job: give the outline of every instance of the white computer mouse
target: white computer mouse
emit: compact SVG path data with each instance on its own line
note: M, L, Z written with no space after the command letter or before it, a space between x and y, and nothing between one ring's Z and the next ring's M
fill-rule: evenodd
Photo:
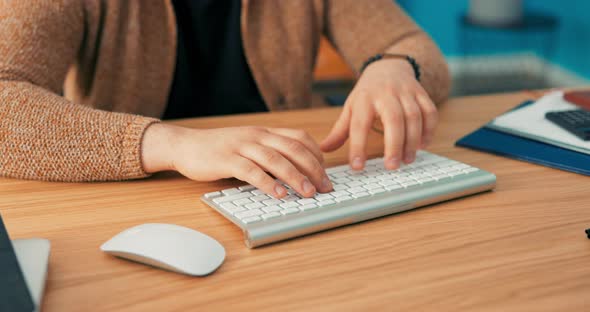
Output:
M116 235L100 247L102 251L115 256L150 265L164 269L193 276L202 276L212 273L221 265L225 258L225 250L221 244L212 238L200 232L179 225L150 223L136 226L128 229Z

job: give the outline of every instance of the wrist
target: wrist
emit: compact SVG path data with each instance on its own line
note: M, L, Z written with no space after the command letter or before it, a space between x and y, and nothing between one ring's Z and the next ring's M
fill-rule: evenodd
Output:
M141 151L142 155L142 164L143 168L146 173L153 173L163 171L174 170L174 161L173 157L175 148L174 145L179 133L182 128L170 125L160 123L156 123L151 125L145 130L142 141L142 147Z
M413 76L418 81L420 81L421 73L420 67L414 58L408 55L403 54L387 53L378 54L371 57L364 62L360 70L361 76L367 67L369 67L375 63L379 63L384 64L388 63L397 69L395 70L399 72L404 72L409 74Z

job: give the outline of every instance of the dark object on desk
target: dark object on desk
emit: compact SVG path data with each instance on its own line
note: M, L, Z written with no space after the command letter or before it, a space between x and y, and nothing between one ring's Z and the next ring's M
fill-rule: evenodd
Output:
M11 241L0 216L0 311L12 311L16 312L23 311L33 311L35 308L22 272L17 259Z
M563 170L590 176L590 155L566 149L502 132L484 126L460 139L456 143L457 146L461 146L529 162ZM534 103L530 101L517 106L515 109Z
M545 118L551 121L562 128L566 130L572 134L585 141L590 141L590 111L579 109L576 110L572 110L551 112L546 113Z
M565 92L564 95L564 99L569 102L578 106L586 110L590 110L590 91L571 91L569 92Z
M585 230L585 231L587 235L588 239L590 239L590 228L588 229Z

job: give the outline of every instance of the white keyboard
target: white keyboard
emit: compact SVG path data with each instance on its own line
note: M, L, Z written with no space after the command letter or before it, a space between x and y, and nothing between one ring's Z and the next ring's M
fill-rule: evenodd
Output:
M335 189L331 193L317 194L312 198L303 198L288 186L288 197L276 199L249 185L208 193L202 196L202 200L225 216L245 231L247 246L253 247L322 230L410 209L432 203L491 189L495 184L495 175L466 164L420 150L414 163L392 171L385 169L382 158L368 160L363 171L354 171L347 164L326 169Z

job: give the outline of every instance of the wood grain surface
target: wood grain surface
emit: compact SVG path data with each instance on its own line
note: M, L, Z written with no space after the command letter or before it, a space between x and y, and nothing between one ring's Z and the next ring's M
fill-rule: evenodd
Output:
M12 238L45 237L52 243L48 281L42 311L354 311L363 310L386 311L402 310L461 311L590 311L590 241L584 236L584 229L590 226L590 178L453 146L456 140L494 117L528 98L524 93L454 99L440 106L440 125L430 151L491 171L497 175L498 183L494 191L312 235L252 250L245 247L241 230L198 200L203 193L243 184L235 180L202 183L191 181L173 173L163 173L148 179L128 182L67 184L0 179L0 211ZM163 271L109 256L98 250L101 244L125 228L148 222L174 223L198 230L219 240L228 253L225 263L213 275L197 278ZM318 141L325 136L340 110L336 108L186 120L174 123L201 128L246 125L284 126L307 129ZM346 163L346 147L326 156L328 166ZM371 136L370 154L375 157L382 153L382 137L374 132Z

